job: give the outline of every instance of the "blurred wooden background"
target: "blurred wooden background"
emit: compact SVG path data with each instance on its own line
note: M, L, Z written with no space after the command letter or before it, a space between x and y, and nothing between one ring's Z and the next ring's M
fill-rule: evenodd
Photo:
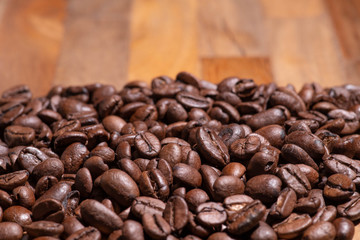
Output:
M303 83L316 81L325 86L339 85L346 83L360 83L360 0L300 0L296 1L280 0L225 0L221 1L213 0L120 0L86 0L0 0L0 90L18 84L25 83L29 85L36 96L44 95L54 84L76 85L94 82L111 83L120 88L126 81L138 79L149 81L155 76L164 74L174 76L181 70L189 71L204 79L217 82L226 76L235 75L254 78L258 83L274 81L281 85L294 84L298 90Z
M128 80L143 80L150 81L153 77L164 74L174 77L178 71L186 70L204 79L216 82L227 76L234 75L253 78L259 83L274 81L280 85L293 84L299 90L303 83L316 81L325 86L341 85L347 83L360 84L360 0L300 0L296 1L282 0L152 0L86 0L0 0L0 91L17 84L28 84L36 96L44 95L54 84L77 85L96 82L113 84L119 88Z

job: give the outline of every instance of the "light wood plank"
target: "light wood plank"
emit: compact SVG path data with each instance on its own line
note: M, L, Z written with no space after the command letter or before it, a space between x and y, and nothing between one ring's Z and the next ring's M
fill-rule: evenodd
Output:
M164 0L135 0L133 10L131 23L131 36L129 76L129 80L139 79L149 81L154 77L160 75L167 75L174 77L178 72L184 70L199 76L199 63L197 45L197 26L196 22L197 6L197 1L189 0L174 0L170 1Z
M324 8L323 4L323 0L303 0L299 1L277 0L261 0L263 7L265 15L272 18L304 18L315 17L323 14Z
M65 14L66 0L55 0L51 1L45 0L30 0L26 1L16 0L3 0L1 2L0 33L0 89L3 90L18 84L27 84L33 92L35 96L45 95L50 88L54 75L55 68L63 35L63 23Z
M202 68L203 78L214 83L217 83L221 81L226 77L235 76L242 78L249 78L253 79L257 84L268 83L273 81L271 69L269 61L267 58L255 57L239 57L235 58L206 58L202 59Z
M270 59L272 64L275 81L280 85L284 85L291 83L299 90L305 82L318 82L324 86L329 86L340 85L348 82L344 69L344 64L342 60L341 51L334 32L331 27L330 21L328 18L324 4L320 15L310 16L305 14L303 17L295 16L296 17L279 18L276 16L266 15L267 23L267 29L270 47ZM284 6L283 11L289 9L285 6L293 3L288 1L283 1Z
M98 82L108 84L115 84L119 87L125 83L127 79L129 35L129 23L131 4L131 0L110 0L106 1L98 0L89 0L85 2L76 0L70 0L68 3L68 15L66 21L65 35L60 57L55 76L54 84L72 85L77 84L84 84Z
M228 57L251 56L261 56L265 55L267 51L266 46L266 39L264 36L264 26L261 6L258 0L227 0L221 1L221 5L218 0L200 0L199 15L198 19L199 23L199 52L201 57Z

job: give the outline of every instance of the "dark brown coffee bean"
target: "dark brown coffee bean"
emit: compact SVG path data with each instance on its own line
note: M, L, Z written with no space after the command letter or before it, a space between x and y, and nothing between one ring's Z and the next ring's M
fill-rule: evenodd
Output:
M197 216L193 215L195 214L189 213L188 225L187 225L190 232L192 234L198 237L202 238L206 238L211 234L211 230L209 228L205 227L198 222L195 218Z
M251 178L252 177L257 175L266 174L275 174L277 170L277 167L279 159L279 150L271 146L265 146L261 148L259 152L255 153L251 158L248 164L247 169L247 176Z
M18 240L22 239L23 235L23 231L22 227L18 224L14 222L1 222L0 225L0 233L1 239L6 240Z
M183 229L186 225L188 221L188 207L186 202L183 197L174 196L170 197L166 204L166 206L163 215L164 219L168 222L170 226L172 231L176 231L177 232Z
M148 213L152 215L154 214L158 214L162 215L166 205L163 201L154 198L142 196L136 198L133 202L131 206L131 213L138 218L141 219L144 214Z
M23 149L22 149L18 157L18 162L22 168L26 169L27 170L31 173L33 171L34 167L49 158L45 153L38 149L34 147L27 147Z
M347 176L343 174L334 174L330 176L329 176L326 183L324 190L324 196L330 200L339 201L349 200L350 196L353 195L353 194L355 190L355 186L351 179Z
M83 163L85 159L89 154L89 152L86 146L80 143L74 143L70 145L69 145L62 154L61 157L61 161L63 162L64 166L64 172L67 173L76 173L77 171Z
M177 163L173 168L173 175L175 179L181 183L185 184L187 186L194 187L192 188L200 187L202 183L202 177L200 173L194 168L188 165L181 163Z
M101 239L101 235L100 231L97 230L99 229L89 226L91 227L82 228L68 236L67 240L88 240L92 239L95 240L99 240Z
M309 155L311 157L316 161L316 160L321 159L324 154L325 154L325 150L323 142L315 135L311 133L303 131L295 131L286 136L285 141L286 144L294 144L300 147L306 151Z
M207 129L203 127L200 127L196 132L196 139L199 150L202 156L203 157L210 163L215 165L216 166L225 166L230 161L230 157L226 146L213 130Z
M28 180L29 176L29 172L26 170L19 170L21 171L10 172L12 173L4 174L0 175L0 189L7 190L12 190L17 187L20 186L24 185L27 180Z
M34 141L35 137L35 132L33 128L25 127L17 125L13 125L7 127L4 132L4 139L7 144L11 147L18 146L23 145L21 146L26 146L31 144Z
M309 227L312 223L311 217L307 214L297 215L299 214L293 213L290 216L283 221L277 224L273 225L273 228L277 234L279 238L290 239L294 238L300 235L303 231Z
M161 215L157 214L152 215L148 213L145 213L142 217L142 222L144 229L145 233L153 239L165 239L171 232L171 227Z
M257 225L264 215L266 210L266 207L258 200L256 200L252 202L247 204L246 206L236 213L230 216L228 220L228 230L231 234L240 235L248 231Z
M295 206L297 199L295 191L290 188L284 188L281 192L277 200L272 206L270 210L269 215L277 218L285 218L289 216L292 212Z
M259 199L261 201L266 204L270 204L274 203L280 194L282 183L280 179L281 178L275 177L277 176L266 174L262 174L264 175L259 175L252 178L247 181L245 191L246 194L255 199Z
M199 205L210 200L209 196L208 195L204 190L200 189L193 189L186 193L185 198L185 199L190 210L194 212Z
M86 198L89 197L92 191L93 187L93 182L92 177L90 171L86 168L83 168L79 169L76 175L75 182L72 188L78 190L81 196L82 197Z
M139 189L135 181L126 173L120 170L116 169L110 169L104 173L101 177L100 184L103 190L110 196L114 198L116 202L123 206L127 207L131 204L134 199L140 195Z
M105 164L102 158L97 156L94 156L89 158L85 161L83 166L89 170L91 174L94 179L99 176L103 173L110 169L109 168L107 164Z
M165 201L168 197L170 192L169 185L165 177L160 170L156 169L154 169L150 171L144 171L141 175L139 179L139 188L141 192L143 195L152 197Z
M29 188L31 187L23 186L19 186L21 187L14 188L13 191L13 197L17 204L26 208L30 208L34 205L35 201L35 197L33 189Z
M145 239L144 236L143 226L139 222L132 220L129 220L125 221L123 226L122 229L122 238L128 240L143 240Z
M48 198L46 199L38 199L35 203L32 208L32 215L35 221L36 220L45 220L49 221L58 222L58 223L62 222L65 216L65 211L64 207L60 201L55 199Z
M296 165L290 164L286 164L280 168L277 174L286 185L291 188L295 191L298 197L301 197L306 196L311 189L311 187L310 183L307 178L300 170Z
M356 195L353 195L348 202L338 205L337 208L338 213L341 217L345 217L351 220L351 221L355 221L359 219L360 219L360 197Z
M64 228L61 224L49 221L35 221L37 222L32 222L31 224L24 226L24 230L32 237L47 236L52 236L56 237L60 235L64 230Z
M278 125L274 124L276 125L269 125L261 128L256 131L256 132L264 137L269 141L271 145L279 149L283 146L286 134L285 130L282 126Z
M336 237L335 239L349 240L353 239L353 238L355 231L354 223L350 221L350 220L346 218L341 217L336 219L331 223L333 223L336 229Z
M261 145L261 141L259 137L254 135L252 136L248 136L245 138L243 138L236 140L231 144L229 149L232 156L240 160L243 160L251 158L254 154L260 150Z
M240 194L244 193L245 186L242 180L239 178L235 176L221 176L215 180L213 187L214 188L214 192L220 199L224 199L229 196Z
M206 227L214 227L219 226L225 222L227 218L227 215L225 210L220 203L212 202L207 202L199 205L196 210L197 215L196 218L199 222L201 224Z
M208 100L202 96L187 92L179 92L176 96L176 100L184 106L184 107L189 109L192 108L208 109L210 106L210 104Z
M206 239L211 240L234 240L234 238L230 237L227 233L223 232L217 232L212 234Z
M35 189L35 195L36 197L40 197L42 195L53 186L57 184L59 180L52 176L45 176L41 178L40 178L37 183Z
M149 132L139 133L135 138L135 146L136 148L142 156L147 157L154 157L158 155L161 149L161 147L160 142L156 136Z
M88 199L83 201L80 206L81 216L84 221L90 225L96 227L100 231L105 234L109 234L113 231L122 228L123 223L120 217L115 213L99 202L95 200Z
M273 124L277 124L282 125L289 118L290 114L288 110L286 108L282 107L274 107L261 112L255 114L250 118L246 121L246 124L250 126L253 130L256 130L265 126Z
M277 235L271 226L270 226L266 223L260 220L259 225L252 233L250 237L251 240L257 240L272 239L276 240L277 239Z
M303 234L302 239L307 240L333 239L335 239L336 234L336 230L333 224L329 222L325 222L321 221L311 225L308 229L307 228Z
M291 163L296 164L304 164L309 166L315 169L315 170L319 170L318 166L308 153L300 147L294 144L285 144L281 149L281 154L284 159Z
M61 177L64 173L64 164L59 159L55 158L49 158L35 166L32 171L31 176L35 178L35 180L37 180L44 176L53 176L57 178L57 179L61 179Z
M3 221L6 222L14 222L22 226L30 224L32 222L31 215L31 211L23 207L19 206L13 206L6 209L3 214Z
M115 152L110 148L106 146L98 146L91 150L90 155L91 156L98 156L102 158L105 164L106 163L110 163L114 161L115 159Z
M329 205L325 207L323 207L318 209L317 213L313 216L313 223L315 223L321 221L326 221L330 222L334 220L336 218L337 214L337 210L335 206Z

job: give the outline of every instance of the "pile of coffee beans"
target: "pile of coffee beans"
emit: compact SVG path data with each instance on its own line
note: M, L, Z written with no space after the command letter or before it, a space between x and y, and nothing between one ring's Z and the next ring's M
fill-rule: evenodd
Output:
M354 235L354 223L360 219L360 134L359 128L360 110L360 87L352 85L328 88L323 88L317 84L305 84L298 93L292 85L280 87L273 83L257 85L253 80L234 77L224 79L217 85L197 78L189 73L181 72L173 79L164 75L153 79L150 86L142 81L128 82L120 92L112 85L96 84L70 87L54 86L45 97L33 98L28 86L17 86L3 92L0 101L0 239L110 239L136 240L147 239L208 239L213 240L250 239L352 239Z

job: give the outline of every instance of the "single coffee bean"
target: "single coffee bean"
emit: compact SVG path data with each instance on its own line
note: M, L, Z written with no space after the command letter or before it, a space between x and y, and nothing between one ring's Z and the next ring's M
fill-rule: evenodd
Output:
M335 206L329 205L325 207L323 207L318 209L317 213L313 216L313 223L316 223L320 221L326 221L330 222L334 220L336 218L337 214L337 210Z
M277 234L279 238L290 239L294 238L300 235L303 231L309 227L312 223L311 217L307 214L297 215L299 214L293 213L290 216L283 221L277 224L273 225L273 228Z
M84 221L90 225L96 227L100 231L105 234L109 234L113 231L122 228L123 222L119 216L114 212L99 202L91 199L87 199L81 203L80 208L81 216Z
M101 235L100 231L96 230L98 229L94 227L89 226L91 227L85 227L73 233L69 236L68 236L67 240L88 240L92 239L95 240L99 240L101 239Z
M282 183L280 179L281 178L275 177L277 176L266 174L262 174L264 175L259 175L252 178L247 181L245 189L245 193L249 195L251 197L255 199L259 199L261 201L266 204L270 204L274 203L280 194Z
M179 182L191 187L200 187L202 183L202 177L200 173L194 168L188 165L181 163L177 164L173 167L173 174L175 179L179 181Z
M166 200L170 192L169 185L165 177L160 170L156 169L154 169L150 171L144 171L141 175L139 179L139 188L141 192L143 195L152 197L157 198L161 200Z
M1 239L6 240L18 240L22 239L23 235L23 231L22 227L18 224L14 222L6 222L6 221L0 223L0 233Z
M250 203L249 203L243 208L235 214L231 215L228 220L228 231L233 234L238 235L240 235L248 231L257 225L264 215L265 214L266 208L259 200L256 200Z
M126 207L130 206L133 200L140 195L139 189L135 181L126 173L120 170L116 169L110 169L104 173L101 177L100 184L102 188L108 195L112 197L121 205Z
M333 224L329 222L320 221L316 223L307 228L303 234L302 239L307 240L320 240L335 239L336 234L336 230L334 225Z
M305 150L298 146L294 144L285 144L281 149L281 154L284 159L293 164L297 164L301 163L309 166L313 168L318 171L319 169L318 165L315 162Z
M272 206L270 210L269 215L274 217L277 218L285 218L289 216L291 214L295 207L297 199L296 194L294 190L290 188L284 188L280 193L280 194L277 200Z
M154 157L158 155L161 149L161 147L159 139L153 134L149 132L146 132L136 135L135 140L135 146L136 148L142 156L147 157Z
M224 199L229 196L240 194L244 193L245 186L242 180L239 178L235 176L221 176L215 180L213 187L214 188L214 192L220 199Z
M341 218L337 218L331 223L333 223L336 229L336 238L334 239L352 240L355 232L355 230L354 223L348 219L347 218L339 217Z
M20 170L18 171L13 172L6 174L0 175L0 189L7 190L12 190L17 187L20 186L24 185L27 180L28 180L29 176L29 172L26 170Z
M209 196L208 195L205 191L201 189L196 188L187 192L185 196L185 199L187 203L187 205L192 212L194 212L199 205L210 200Z
M207 129L203 127L200 127L196 132L196 139L199 150L203 157L210 163L215 165L216 166L225 166L230 161L230 157L226 146L213 130Z
M188 221L188 207L186 202L183 197L173 196L171 197L170 197L166 204L166 206L163 215L164 219L168 222L170 226L172 231L176 231L177 232L183 229L186 225Z
M350 200L345 203L341 204L340 203L337 207L337 211L338 213L341 217L345 217L351 220L351 221L355 221L359 219L360 219L360 196L356 195L352 195L354 196L350 197Z
M253 240L257 240L272 239L276 240L277 239L277 235L271 226L270 226L266 223L260 220L259 225L251 234L250 239Z
M201 224L206 227L214 227L219 226L225 222L227 218L227 215L225 210L220 203L212 202L207 202L199 205L196 210L197 214L196 218L199 222Z
M7 127L4 132L4 139L7 144L11 147L23 145L24 146L30 145L34 140L35 138L35 132L33 128L20 126L18 125L13 125Z
M329 177L328 177L324 190L324 196L329 199L335 201L345 201L350 199L351 195L353 195L353 194L355 190L355 185L349 177L343 174L334 174Z
M157 214L152 215L148 213L145 213L142 217L142 221L144 229L144 230L148 236L149 235L152 239L165 239L171 232L171 227L161 215Z
M13 191L13 197L17 204L26 208L30 208L34 205L35 201L35 196L34 191L32 188L25 186L19 186L21 187L14 188Z
M307 178L300 170L296 165L290 164L286 164L280 168L277 174L286 185L291 188L295 191L298 197L306 196L311 189L311 185Z
M49 236L57 237L58 236L64 231L64 227L61 224L49 221L36 221L23 227L24 229L28 234L28 235L32 237Z
M144 214L148 213L152 215L154 214L158 214L162 215L166 206L166 205L163 201L153 198L144 196L140 196L140 197L135 198L131 206L131 213L138 218L141 219Z
M43 152L37 148L29 146L21 150L20 154L19 152L18 160L17 160L21 167L29 171L31 174L35 166L48 159L50 157Z
M80 143L75 142L77 143L73 143L67 147L61 156L61 161L63 162L64 166L64 172L67 173L76 173L77 171L83 163L85 159L89 154L89 152L86 146Z

